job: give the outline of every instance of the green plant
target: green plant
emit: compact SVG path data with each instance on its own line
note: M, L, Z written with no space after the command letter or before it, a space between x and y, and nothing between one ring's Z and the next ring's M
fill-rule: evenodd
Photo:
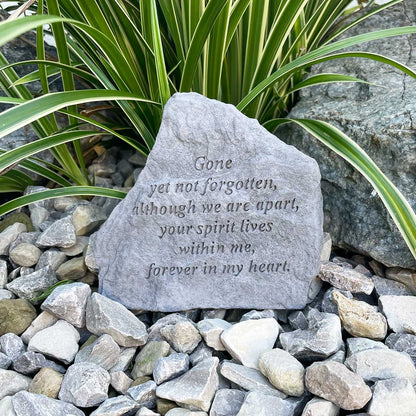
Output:
M416 258L416 216L403 196L360 147L338 130L326 123L310 120L288 120L284 118L299 89L320 83L337 82L363 82L355 78L339 74L321 74L305 79L308 68L320 62L348 57L359 57L387 63L416 78L415 72L400 63L377 54L345 49L372 40L416 32L416 27L404 27L378 31L338 40L345 31L372 15L400 1L394 0L379 7L366 7L355 17L356 8L348 9L350 0L141 0L134 2L127 0L37 0L36 15L0 23L1 45L35 27L37 31L37 60L10 64L0 54L0 85L8 96L0 99L15 106L0 115L0 138L30 122L41 139L0 156L0 191L24 189L28 181L26 175L14 167L18 164L52 180L62 187L18 198L0 207L0 215L30 202L56 196L85 194L122 197L124 193L90 186L82 156L79 140L92 134L84 125L90 124L126 142L145 155L152 148L160 124L164 104L175 91L193 91L233 104L250 117L255 117L271 131L284 122L296 122L356 167L372 184L381 197L412 252ZM120 121L100 123L79 113L78 104L104 100L112 103ZM57 47L58 61L45 60L43 24L50 24ZM49 149L55 157L56 165L47 165L32 156L42 149ZM38 64L38 70L22 78L15 75L14 66L29 64ZM43 95L34 99L24 84L39 79L43 88ZM49 78L61 74L64 92L49 93ZM74 76L81 78L91 87L87 90L75 90ZM56 112L64 113L69 121L64 129L58 127Z

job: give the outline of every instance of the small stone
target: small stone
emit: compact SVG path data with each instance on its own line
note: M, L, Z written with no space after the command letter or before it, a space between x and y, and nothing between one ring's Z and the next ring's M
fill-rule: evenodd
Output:
M272 349L278 337L280 327L276 320L272 318L265 318L267 319L251 320L245 321L235 324L230 328L224 331L221 336L221 340L229 354L244 365L248 367L257 369L259 356L264 352Z
M303 411L302 416L338 416L339 412L339 407L333 403L324 399L318 398L314 398L308 402L305 406Z
M84 260L85 264L90 272L97 274L99 270L96 264L93 249L91 242L96 233L92 235L91 234L89 243L85 251L85 256Z
M47 289L51 286L58 282L57 281L54 271L48 265L46 267L38 270L28 275L17 278L7 285L7 289L15 294L19 297L25 299L31 299L36 297L40 295Z
M179 404L189 405L196 410L208 411L210 406L219 382L217 373L218 357L206 359L198 364L186 373L175 379L164 383L157 388L156 393L158 397L174 401Z
M19 234L27 231L26 225L18 222L16 222L3 230L0 234L0 255L7 255L9 251L10 244L17 238Z
M131 347L129 348L121 348L119 356L116 364L110 370L110 372L125 371L129 368L132 361L136 352L137 347Z
M28 391L32 393L38 394L42 394L50 398L55 399L58 397L59 390L60 390L63 378L63 375L57 371L49 367L44 367L37 373L31 382Z
M68 197L63 197L55 198L53 199L54 209L61 212L64 212L69 210L76 205L80 201L78 198L74 197L66 196Z
M201 319L224 319L225 315L226 315L227 311L226 309L203 309L201 312Z
M127 390L127 394L140 405L145 406L151 408L155 407L156 403L156 388L157 386L155 382L151 380L141 384L131 387Z
M168 411L165 416L207 416L209 415L205 412L199 411L194 411L182 408L175 408Z
M256 415L279 416L292 416L294 413L292 404L284 399L271 395L267 395L257 391L253 391L248 393L237 415L238 416L251 416Z
M37 264L34 270L38 270L43 268L47 266L50 266L53 271L56 271L61 264L65 262L66 258L67 258L65 254L59 250L52 248L51 249L44 251L41 255Z
M70 216L68 216L54 222L48 227L44 230L37 240L35 244L39 247L57 247L68 248L73 246L76 242L76 236L75 229Z
M183 353L179 353L175 354L172 354L167 357L163 357L159 358L154 369L153 374L153 378L158 385L173 378L177 377L189 370L189 365L190 361L188 355Z
M7 396L0 400L0 414L3 416L17 416L13 406L12 400L12 396Z
M4 289L8 281L8 275L7 264L5 260L0 260L0 289Z
M78 353L75 358L75 363L84 362L91 362L95 364L100 366L106 370L110 369L117 363L119 356L120 352L120 348L110 335L104 334L92 343L87 346L83 347Z
M89 241L89 237L81 236L77 236L76 238L76 242L72 247L66 248L62 248L61 251L67 256L71 257L76 256L83 253L83 252Z
M22 390L27 390L30 384L31 380L30 378L20 374L14 371L8 370L0 369L0 400L7 396L12 395Z
M137 378L132 382L130 387L132 387L140 385L145 383L152 380L151 379L149 376L142 376Z
M149 409L145 407L141 407L137 412L135 416L162 416L158 413L156 413Z
M245 393L239 390L231 389L222 389L217 391L212 404L210 411L210 416L236 416L240 409L245 398Z
M350 338L346 339L348 350L347 356L348 357L358 352L371 349L388 349L388 347L381 342L366 338L360 337Z
M332 241L331 236L329 233L325 232L323 234L322 248L321 253L321 262L324 262L329 261L331 255L332 249Z
M351 410L360 409L365 406L367 402L371 399L372 394L370 388L365 384L363 379L358 375L349 370L346 366L340 363L332 361L316 362L306 369L305 383L307 388L311 393L328 400L345 410Z
M87 329L92 333L96 335L101 335L106 333L112 336L115 341L121 346L129 347L142 345L146 343L147 339L147 333L145 325L133 314L129 310L119 303L109 299L97 293L93 293L87 303L86 320Z
M56 272L57 278L60 280L74 280L79 279L85 276L87 270L85 264L84 259L81 255L81 257L76 257L71 259L60 265Z
M416 384L416 370L412 360L409 355L388 349L370 349L355 353L346 359L345 364L346 366L359 375L366 381L374 382L380 380L391 378L407 378L412 384Z
M398 267L392 267L386 269L386 278L402 283L407 286L412 293L416 295L416 274L414 270L406 269Z
M290 396L301 396L304 391L304 383L303 381L305 370L302 364L297 359L293 357L287 352L281 349L276 348L262 354L259 359L259 368L263 375L265 375L274 386L279 390Z
M252 320L268 318L275 318L275 314L273 310L267 309L269 310L262 310L260 311L256 310L252 310L242 315L240 322L248 320Z
M2 299L0 302L0 335L2 335L11 332L20 335L25 331L36 317L36 310L29 302L23 299Z
M18 372L22 374L28 375L32 375L39 371L42 367L50 367L59 372L63 373L67 370L53 361L46 359L43 354L31 351L27 351L18 357L13 363L13 369Z
M412 358L414 363L416 363L416 335L399 333L392 333L386 338L385 343L388 348L401 352L407 353Z
M90 407L97 406L108 398L108 390L110 382L110 376L108 372L102 368L92 363L88 363L87 362L74 364L69 367L64 377L59 394L59 399L73 404L80 407Z
M183 321L173 325L167 325L163 327L160 331L162 335L175 351L182 353L191 353L197 346L202 339L198 331L192 323L188 321Z
M203 360L207 358L211 358L213 355L213 349L207 346L204 342L200 342L200 343L190 356L190 361L192 365L193 366L194 366Z
M28 351L33 351L41 353L63 362L67 364L71 363L74 359L79 347L78 343L80 336L77 330L71 325L65 321L60 320L53 325L40 331L33 336L30 341L28 347Z
M288 320L289 324L291 325L293 329L300 329L304 330L308 328L308 322L305 315L302 311L295 311L290 314L289 313Z
M169 353L170 349L170 345L165 341L149 341L142 349L137 356L135 362L134 366L132 370L132 377L135 378L146 375L152 375L156 364L159 358L166 357Z
M379 305L381 310L386 317L389 327L395 332L401 333L406 332L416 335L416 296L381 296L379 299Z
M164 339L160 332L162 328L168 325L174 325L182 321L187 321L191 323L193 322L181 314L176 313L172 313L162 317L162 318L158 319L158 317L154 318L155 322L149 329L149 341L154 340L160 341L164 340Z
M221 366L220 371L221 375L235 384L248 391L258 391L268 395L274 395L281 398L287 397L284 393L278 390L269 382L267 378L262 375L260 371L227 361L224 361Z
M86 327L85 326L86 319L85 318L87 301L91 294L91 290L89 286L83 283L75 283L63 285L56 287L43 303L41 306L42 310L49 312L57 317L66 321L78 328Z
M387 380L383 380L376 382L374 387L373 398L368 408L368 416L411 416L416 414L416 393L411 383L407 379L401 378L392 378Z
M308 315L308 330L296 330L292 332L282 333L280 336L280 341L284 349L297 359L305 359L311 361L317 359L327 358L338 351L343 344L340 319L336 314L324 313L315 310Z
M5 354L1 352L0 353L0 369L8 369L12 363L12 360Z
M204 340L207 345L217 351L225 351L226 349L222 343L220 337L224 330L231 328L233 326L228 322L221 319L205 319L198 322L197 327Z
M0 300L5 299L14 299L15 297L15 295L11 292L5 289L0 289Z
M177 404L169 400L162 399L158 398L157 401L157 412L161 414L162 415L164 415L170 410L177 407Z
M82 204L77 206L72 215L72 221L75 227L76 235L80 235L82 236L93 231L107 219L107 216L102 208L94 204Z
M365 302L361 301L348 299L338 291L334 291L332 296L337 305L340 318L344 329L352 335L358 337L363 337L380 340L385 338L387 331L387 322L384 316L376 311L372 306Z
M325 292L323 297L322 299L321 308L322 312L335 314L338 315L338 308L332 297L333 293L338 290L333 287L331 287ZM349 299L353 299L353 295L350 292L346 291L338 291L341 293L346 297Z
M119 393L126 394L127 391L130 387L133 381L130 377L128 377L124 371L118 371L110 373L110 378L111 376L110 382L111 386Z
M128 397L124 396L118 396L112 398L106 399L96 410L91 413L91 416L120 416L132 414L133 411L137 409L139 405L135 401Z
M41 254L41 250L34 245L26 243L21 243L11 250L9 255L12 261L21 266L29 267L36 264Z
M360 273L354 270L348 269L331 262L326 262L321 265L321 269L318 275L320 279L329 283L336 288L354 293L364 293L370 295L374 288L374 284L371 279Z
M17 416L28 416L26 415L35 416L85 416L83 412L72 405L72 404L50 398L42 394L37 394L24 391L18 393L13 397L12 402Z
M45 311L39 314L31 323L29 327L26 330L21 336L24 343L28 344L31 338L38 332L46 328L51 326L57 322L58 318L50 313Z
M372 279L375 286L375 291L378 297L385 295L392 295L399 296L403 295L408 296L414 295L407 286L402 283L384 278L379 277L374 275Z
M32 204L29 206L30 212L30 219L35 229L39 229L41 225L42 224L46 221L47 221L50 215L50 214L49 210L44 207Z
M9 357L12 361L16 360L19 356L25 352L25 347L20 337L13 333L8 333L0 336L0 350Z

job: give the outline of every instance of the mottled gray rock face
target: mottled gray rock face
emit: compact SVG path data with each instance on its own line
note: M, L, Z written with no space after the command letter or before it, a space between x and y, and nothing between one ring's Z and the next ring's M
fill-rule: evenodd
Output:
M319 171L315 162L292 147L288 147L260 126L256 120L247 118L230 105L211 100L194 93L174 94L165 107L162 124L154 147L135 185L123 202L119 204L99 231L94 243L94 252L100 272L100 292L132 309L172 311L196 308L253 308L264 309L303 308L307 301L309 288L319 269L322 235L322 214Z
M386 316L389 327L395 332L408 332L416 335L416 296L390 296L386 295L379 298L379 304L382 311Z
M291 402L285 400L275 396L263 394L263 393L255 391L256 392L249 392L246 397L237 415L238 416L266 415L269 416L289 416L293 415L293 407Z
M189 368L189 364L190 360L188 355L183 353L179 353L177 354L172 354L169 356L160 358L157 362L153 372L153 377L156 383L160 384L171 379L176 377L186 372Z
M218 390L216 394L210 410L210 416L236 416L241 407L245 397L245 393L243 391L232 389L222 389Z
M138 404L132 399L128 397L124 396L119 396L111 398L104 401L95 411L91 413L91 416L120 416L132 414L134 410L138 408Z
M27 390L30 384L31 379L14 371L8 370L0 369L0 399L3 399L5 396L12 395L22 390Z
M18 357L13 363L13 369L22 374L32 375L44 367L50 367L62 373L66 371L64 367L63 367L51 360L46 359L43 354L37 353L32 351L28 351Z
M342 130L366 150L373 159L406 196L414 210L416 206L416 183L415 178L416 156L416 142L414 138L414 121L416 117L416 80L377 62L358 58L347 58L340 60L335 60L313 67L312 73L340 73L355 76L377 85L342 83L314 87L304 90L300 100L289 115L293 118L314 118L326 121ZM293 126L284 126L276 132L286 142L294 145L318 161L322 175L322 189L324 200L325 230L330 232L334 244L338 246L351 247L387 265L416 268L416 262L378 196L373 193L371 185L356 171L339 157L301 129ZM399 26L415 25L416 0L407 0L366 20L347 32L347 36ZM402 36L360 44L359 50L375 52L392 58L416 70L416 36Z

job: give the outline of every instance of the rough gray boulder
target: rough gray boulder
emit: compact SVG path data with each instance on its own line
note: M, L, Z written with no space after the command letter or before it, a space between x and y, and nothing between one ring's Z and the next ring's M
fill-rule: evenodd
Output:
M351 83L338 83L314 87L303 91L300 100L290 113L290 118L309 118L323 120L339 128L360 145L403 193L413 208L416 209L416 148L415 131L416 109L416 80L379 62L355 58L340 59L314 66L311 73L341 73L359 77L373 84ZM331 234L334 245L350 249L368 255L386 265L416 268L416 263L384 206L367 181L346 162L301 129L290 125L285 125L277 131L279 137L317 160L321 170L325 220L323 228ZM416 16L416 0L407 0L374 16L347 32L348 36L392 27L414 25ZM416 69L416 36L395 37L363 44L353 48L383 54Z

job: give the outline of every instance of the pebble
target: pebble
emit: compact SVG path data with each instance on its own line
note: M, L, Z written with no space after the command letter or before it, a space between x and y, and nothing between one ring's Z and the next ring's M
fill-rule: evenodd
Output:
M183 353L178 353L176 354L172 354L167 357L163 357L159 358L157 362L153 371L153 379L158 385L173 378L177 377L189 370L190 360L188 355Z
M85 416L84 412L78 409L70 403L66 403L62 401L53 399L41 394L37 394L23 391L16 394L12 399L13 406L17 416Z
M276 320L272 318L265 318L267 319L249 320L235 324L230 328L224 331L221 336L221 340L226 349L230 354L234 358L247 367L258 369L258 360L260 355L264 352L272 349L276 341L279 334L280 327Z
M398 267L392 267L386 269L386 278L402 283L407 286L410 291L414 294L416 294L416 280L415 271Z
M416 384L416 370L412 360L408 354L388 349L371 349L358 352L352 355L346 359L345 364L346 366L359 375L366 381L374 382L380 380L391 378L407 378L412 384Z
M132 370L132 374L133 378L136 378L142 376L152 375L156 364L159 358L166 357L169 353L170 349L170 345L165 341L149 341L141 350L137 356L135 362L134 366Z
M316 362L306 369L305 383L308 390L313 394L330 401L345 410L353 410L363 408L371 398L372 394L370 389L365 383L363 378L351 371L344 365L340 363L332 361Z
M225 320L213 318L215 319L204 319L198 322L197 327L202 337L207 345L217 351L225 351L226 349L221 341L220 337L224 330L231 328L233 326Z
M204 342L200 342L200 343L190 356L190 361L193 366L205 359L207 358L211 358L213 355L213 349L207 346Z
M65 196L67 197L63 197L55 198L53 199L54 209L57 211L63 212L67 211L73 207L78 203L79 203L79 199L75 197Z
M280 341L284 349L297 359L303 359L310 360L326 358L337 352L343 345L340 320L337 315L328 313L321 313L317 310L313 310L308 315L308 324L309 326L307 330L296 330L292 332L282 333L280 336Z
M140 406L135 401L130 398L126 396L118 396L112 398L106 399L96 410L91 413L91 416L121 416L130 414Z
M299 361L284 350L276 348L262 354L259 359L259 368L263 375L265 375L274 386L279 390L290 396L301 396L304 391L304 382L303 382L305 371L304 367Z
M411 383L406 378L392 378L387 380L382 380L375 383L374 387L373 398L368 408L368 416L412 416L416 414L416 393Z
M15 297L15 295L11 292L5 289L0 289L0 300L5 299L14 299Z
M193 322L181 314L176 313L172 313L167 315L160 318L154 318L155 323L149 328L149 338L148 336L149 341L155 340L158 341L163 341L164 339L160 332L162 328L168 325L174 325L182 321L187 321L191 323Z
M30 219L35 229L39 229L42 224L49 218L50 214L49 210L44 207L33 204L32 203L29 207L30 211Z
M76 236L75 229L70 216L68 216L54 222L43 231L37 240L35 244L39 247L58 247L67 248L71 247L76 244Z
M76 238L76 242L72 247L66 248L62 248L61 250L66 256L71 257L76 256L82 254L89 241L89 237L83 236L77 236Z
M94 273L98 273L98 267L97 267L94 255L92 243L93 239L96 234L96 232L89 237L89 243L85 251L85 255L84 260L85 264L90 272Z
M55 272L59 267L60 265L66 261L67 257L64 253L59 250L52 248L51 249L44 251L41 255L37 264L34 270L38 270L47 266L50 266Z
M98 226L102 224L107 218L106 214L102 208L94 204L81 204L76 207L72 215L72 222L75 229L76 235L81 236L85 235L96 230Z
M215 358L209 358L201 362L180 377L164 383L157 387L156 394L158 397L177 402L179 404L183 404L191 406L196 409L204 411L208 411L211 405L212 400L215 394L219 381L217 371L219 360L216 356Z
M394 295L398 296L402 295L409 296L414 295L407 286L402 283L384 278L379 277L375 275L372 278L377 296L390 295Z
M207 416L209 415L205 412L199 411L193 411L182 408L175 408L170 410L164 415L167 416Z
M12 395L22 390L27 390L30 384L31 380L30 378L11 370L0 369L0 400L7 396Z
M393 331L401 333L406 332L416 335L416 296L380 296L379 301L380 309L387 318L388 325Z
M91 289L87 284L76 282L77 283L67 284L56 287L43 303L41 309L50 313L57 317L66 321L77 328L85 327L86 320L85 318L87 302L91 293Z
M20 337L13 333L8 333L0 336L0 350L5 354L13 361L14 361L21 355L25 352L25 346L22 341Z
M0 353L0 369L7 369L11 366L12 362L12 360L5 354L1 352Z
M130 347L144 345L147 340L147 333L145 325L134 315L129 310L119 303L109 299L104 296L94 292L87 303L86 318L86 325L88 330L95 335L109 334L121 346Z
M358 337L364 337L379 340L384 339L387 333L387 321L383 314L376 311L372 306L365 302L361 301L348 299L338 291L334 291L332 296L337 306L340 319L345 330L353 336Z
M141 407L137 412L135 416L162 416L158 413L156 413L149 409L145 407Z
M46 267L38 270L30 274L17 278L10 283L5 287L19 297L23 299L31 299L40 295L47 289L51 286L58 282L57 281L55 273L49 266Z
M59 319L55 324L36 333L31 339L28 345L28 351L33 351L41 353L68 364L74 360L79 348L78 343L80 336L77 330L72 325L65 321Z
M5 260L0 260L0 289L4 289L8 281L8 277L7 264Z
M16 222L3 230L0 234L0 255L7 255L9 251L10 244L17 238L19 234L27 231L26 225L21 223Z
M374 288L374 282L363 274L351 269L348 269L331 262L327 262L322 264L318 275L320 279L329 283L335 288L351 292L352 293L364 293L370 295Z
M59 399L73 404L80 407L91 407L96 406L105 401L108 397L108 390L110 382L110 376L108 372L95 364L84 362L74 364L68 368L63 380L59 394Z
M136 352L136 347L131 347L129 348L121 348L117 363L116 362L115 366L110 369L110 372L122 371L126 371L129 368L132 361Z
M245 397L245 393L242 391L234 389L221 389L216 392L210 411L210 416L236 416L238 413L244 401Z
M348 338L346 341L348 350L347 351L347 357L352 355L361 351L372 349L389 349L386 345L381 342L366 338L357 337L355 338Z
M335 314L339 316L338 309L338 308L332 297L333 293L338 290L332 287L325 292L322 300L321 307L322 312ZM353 295L350 292L346 291L338 291L341 293L346 297L349 299L353 299Z
M306 404L303 411L302 416L338 416L339 412L339 407L333 403L324 399L318 398L315 397Z
M269 309L270 310L259 310L261 311L256 310L252 310L242 315L240 322L246 321L249 320L254 320L268 318L276 318L275 313L274 311Z
M2 335L11 332L20 335L28 328L37 315L34 307L25 299L2 299L0 302L0 335Z
M279 416L293 416L293 405L289 401L275 396L269 395L256 391L252 391L247 394L243 403L237 415L238 416L252 416L256 415Z
M133 381L124 371L117 371L115 372L111 372L110 375L110 383L113 388L119 393L126 394L127 391L130 387Z
M61 387L63 376L61 373L49 367L44 367L36 374L30 384L29 388L29 392L37 394L41 394L53 399L57 399L59 391Z
M32 351L27 351L14 360L13 365L13 369L18 372L22 374L28 375L32 375L44 367L50 367L62 373L66 372L65 368L58 364L53 361L46 359L43 354Z
M29 267L36 264L41 254L41 250L32 244L25 243L21 243L11 250L9 254L10 257L13 262L21 266Z
M7 396L0 400L0 414L3 416L16 416L16 411L15 413L12 401L12 396Z
M291 313L290 313L288 317L288 321L292 328L296 329L300 329L304 330L308 328L308 322L305 315L302 311L295 311Z
M182 321L172 325L167 325L160 329L160 333L164 338L172 347L176 352L189 354L192 353L202 339L199 332L195 327L194 324L189 321Z
M74 280L79 279L85 276L87 270L83 256L79 257L75 257L61 264L56 271L57 278L60 280Z
M399 333L392 333L386 338L385 343L388 348L401 352L406 352L412 358L414 363L416 363L416 335Z
M21 336L24 343L28 344L31 338L38 332L46 328L51 326L56 323L59 319L57 317L46 311L43 311L32 321L30 325Z
M157 386L155 382L151 380L146 382L139 385L134 386L130 387L127 391L127 395L128 395L137 403L142 406L145 406L151 408L155 407L156 403L156 390Z
M111 369L118 361L120 353L120 348L110 335L104 334L90 344L80 349L75 358L75 363L84 362L90 362L100 366L106 370Z

